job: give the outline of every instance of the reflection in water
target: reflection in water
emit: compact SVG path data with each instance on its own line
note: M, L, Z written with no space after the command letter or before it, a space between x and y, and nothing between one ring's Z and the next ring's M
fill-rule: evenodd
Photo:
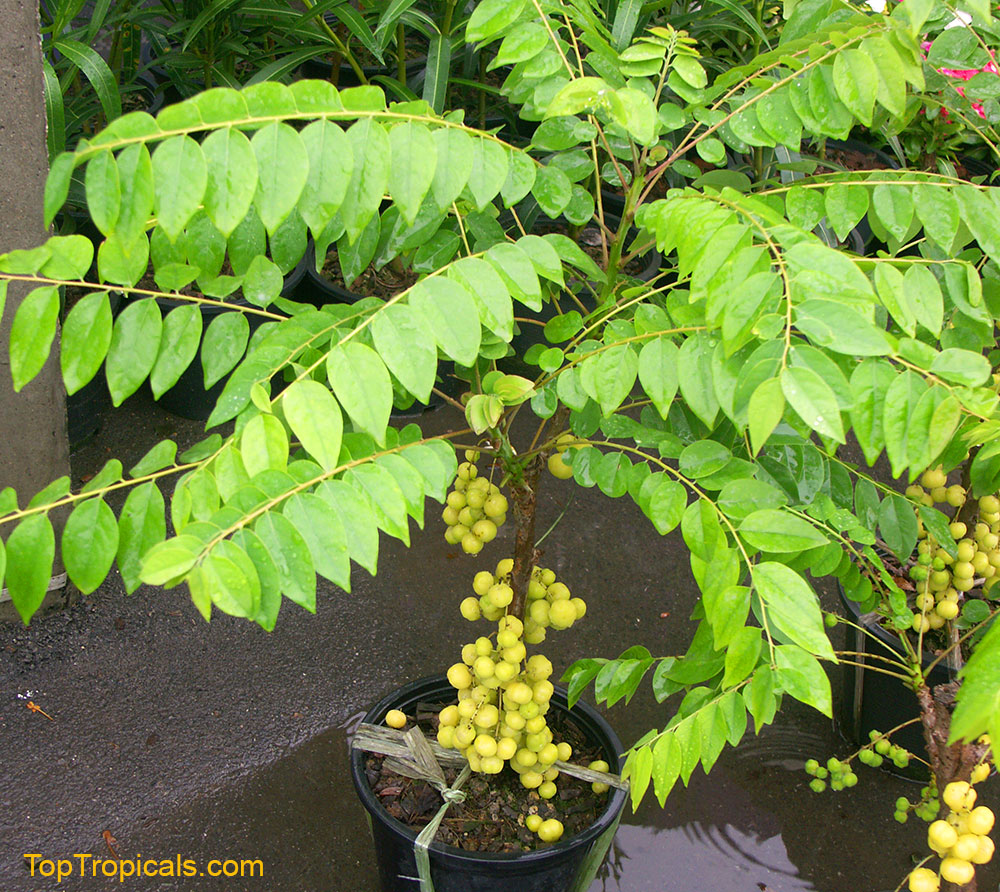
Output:
M815 888L797 875L798 871L789 859L780 834L762 839L727 824L723 827L697 823L666 829L621 824L609 857L589 892L745 892L806 892Z

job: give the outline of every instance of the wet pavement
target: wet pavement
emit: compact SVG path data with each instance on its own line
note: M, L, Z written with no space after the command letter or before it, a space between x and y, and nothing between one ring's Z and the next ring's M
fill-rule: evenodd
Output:
M438 672L455 659L470 630L456 610L479 564L443 542L435 505L428 503L428 529L414 532L412 549L383 537L377 580L356 567L351 595L322 583L315 617L286 601L273 634L218 613L206 625L183 592L144 588L127 597L116 573L90 598L21 627L0 627L0 892L39 890L263 890L279 892L377 892L366 818L351 789L346 756L347 730L372 701L404 682ZM918 786L865 768L857 788L839 793L811 794L801 762L850 751L826 718L796 703L787 703L777 723L724 754L709 778L697 771L688 789L677 788L662 810L651 796L637 814L626 813L609 861L591 892L874 892L894 889L923 845L923 822L896 825L891 814L895 797L917 795ZM539 529L545 530L572 497L564 520L545 542L544 562L589 603L587 619L569 633L551 636L544 648L559 670L576 656L614 656L631 644L644 643L656 656L683 652L692 628L693 585L680 535L660 538L631 501L553 481L542 496ZM24 852L64 859L81 852L108 859L110 845L122 858L194 859L200 869L211 859L261 859L265 878L71 879L62 883L28 873ZM136 461L158 437L175 436L182 446L199 438L199 424L170 417L140 393L114 414L97 438L73 457L75 475L93 473L111 454ZM628 707L615 706L606 715L626 743L670 715L652 699L647 684ZM457 413L441 409L423 419L428 432L461 426ZM980 871L980 892L998 889L1000 869ZM994 779L980 795L1000 803L1000 786ZM26 709L29 698L53 718Z

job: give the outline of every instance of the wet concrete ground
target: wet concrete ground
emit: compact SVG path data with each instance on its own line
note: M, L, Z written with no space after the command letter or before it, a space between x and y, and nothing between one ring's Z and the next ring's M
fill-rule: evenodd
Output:
M426 532L415 532L413 549L383 538L377 580L357 569L350 595L323 584L315 617L286 601L273 634L224 615L204 624L184 592L143 588L129 598L116 574L95 594L68 609L36 619L28 629L0 626L0 890L265 890L275 892L377 892L366 818L351 789L346 760L346 731L371 702L401 683L437 672L455 659L470 630L456 610L479 564L444 543L432 504ZM857 788L840 793L812 794L801 766L804 759L850 752L827 718L789 702L775 725L724 754L709 778L697 771L688 789L676 789L662 810L652 800L623 820L610 861L591 892L871 892L894 889L924 845L922 821L899 826L891 817L894 798L918 792L914 785L865 768ZM631 502L554 481L543 496L539 529L545 529L572 496L568 515L546 542L545 562L590 604L587 619L568 633L550 636L545 649L559 670L576 656L613 656L636 642L660 656L684 651L694 590L679 534L661 539ZM193 858L202 870L210 859L262 859L264 879L71 879L61 884L28 873L24 852L62 859L81 852L109 858L105 830L122 858ZM176 436L182 446L199 438L199 425L175 419L140 394L115 413L98 438L75 456L74 474L91 473L113 454L134 461L160 436ZM652 726L662 727L670 713L652 700L647 685L631 704L607 712L625 743ZM458 414L443 409L424 418L427 432L458 426ZM1000 871L994 866L980 873L980 890L997 890ZM1000 785L992 782L981 795L1000 803ZM42 707L54 721L26 709L27 698Z

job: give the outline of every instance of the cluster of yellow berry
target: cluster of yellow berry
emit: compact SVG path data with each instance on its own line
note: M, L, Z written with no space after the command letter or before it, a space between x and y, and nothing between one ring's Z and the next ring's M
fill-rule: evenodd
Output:
M940 628L948 621L956 618L960 612L963 594L981 583L986 592L1000 580L1000 500L994 495L981 497L978 504L978 520L974 523L971 537L966 522L955 521L950 524L950 533L957 541L957 552L953 557L920 523L917 562L909 571L910 578L916 583L916 593L913 631L922 632ZM913 484L905 490L909 497L928 505L944 502L959 509L966 501L965 489L959 485L945 486L945 476L940 467L922 474L921 484Z
M994 853L994 843L988 835L994 826L994 814L987 806L975 806L977 793L970 783L960 781L950 783L945 787L941 798L950 811L947 819L935 821L928 826L928 845L941 859L938 872L922 867L911 871L908 880L910 892L938 892L941 880L962 886L972 881L975 875L975 865L989 863ZM974 783L984 779L990 773L987 765L979 765L971 778Z
M464 454L467 460L459 465L453 491L448 494L442 518L448 526L444 539L451 545L460 544L466 553L474 555L479 553L485 544L490 542L496 537L498 529L505 523L508 503L497 485L484 477L479 477L475 463L478 453L474 450L469 450Z

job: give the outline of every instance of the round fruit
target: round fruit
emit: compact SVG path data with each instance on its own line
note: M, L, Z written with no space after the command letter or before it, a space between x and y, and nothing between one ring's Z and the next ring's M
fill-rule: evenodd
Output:
M475 522L471 528L471 533L484 543L488 543L495 539L497 532L497 525L491 520L483 518Z
M476 594L480 596L485 595L495 583L495 577L488 571L478 571L473 580L473 589Z
M962 860L970 861L978 854L979 848L979 836L973 833L967 833L959 836L955 845L950 848L949 856Z
M472 675L467 666L463 663L455 663L447 670L447 678L452 687L458 689L467 688L472 685Z
M943 600L935 606L935 612L945 620L950 620L955 618L959 613L959 607L956 601L948 600Z
M526 675L533 681L541 681L549 678L554 670L551 662L548 658L541 654L535 654L527 660L526 667Z
M568 628L576 621L577 613L575 606L568 600L557 600L550 604L548 612L549 620L553 628L559 630Z
M957 812L974 808L977 793L967 782L961 781L948 783L941 796L944 803L953 811Z
M540 797L544 799L550 799L556 795L557 789L556 784L551 781L545 781L537 788L537 792Z
M970 782L973 784L981 782L987 779L990 774L990 767L987 763L982 763L975 766L971 773Z
M463 617L470 621L478 620L481 616L481 611L479 602L477 598L471 596L464 599L460 604L460 612Z
M995 850L995 846L991 838L987 836L980 836L978 839L979 843L979 847L976 855L971 859L974 864L986 864L992 859Z
M971 811L968 817L968 827L969 833L973 834L984 835L990 833L994 825L994 814L991 809L986 806L978 806Z
M940 465L937 468L929 469L922 474L920 480L921 485L928 489L933 489L939 487L945 486L947 478Z
M565 742L560 742L557 746L558 759L561 761L568 761L572 756L572 748L570 744Z
M573 468L565 462L560 454L556 453L550 456L547 463L548 469L552 476L564 480L573 477Z
M537 832L543 822L543 820L541 816L537 814L529 814L525 819L525 826L532 832Z
M908 889L912 892L938 892L940 885L939 877L932 871L926 868L917 868L910 873L908 880Z
M509 558L504 558L497 564L496 573L497 577L507 576L513 569L513 559Z
M947 503L953 507L961 507L964 503L966 499L965 489L961 486L956 484L947 488Z
M540 786L544 781L542 774L532 770L521 774L520 778L522 786L528 789L535 789Z
M969 861L952 857L947 857L942 860L940 867L940 875L946 881L961 886L970 882L975 875L975 869Z
M502 515L505 515L508 509L508 501L501 493L497 492L486 499L483 505L483 510L487 517L492 518L496 518Z
M403 728L406 723L406 717L404 713L396 708L388 711L385 717L385 722L389 727L397 729Z
M609 764L604 760L594 760L587 767L592 770L605 773L609 771Z
M936 820L928 828L928 832L927 839L929 847L940 853L948 851L955 845L959 838L958 834L954 828L944 820Z
M561 600L569 600L571 596L570 591L566 585L560 582L555 582L547 587L547 596L549 600L553 602Z
M562 837L564 830L563 824L558 819L546 819L540 826L537 832L540 839L545 842L554 842Z

